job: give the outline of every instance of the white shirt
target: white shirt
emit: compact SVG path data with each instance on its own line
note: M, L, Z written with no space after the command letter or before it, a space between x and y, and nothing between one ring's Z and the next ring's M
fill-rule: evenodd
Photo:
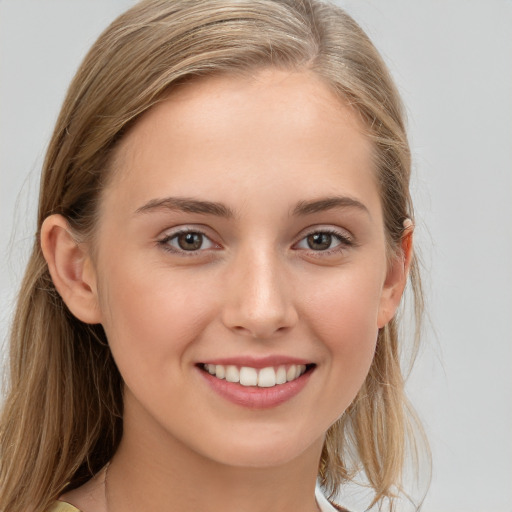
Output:
M321 512L338 512L329 502L322 492L319 486L317 486L315 490L315 497L318 505Z

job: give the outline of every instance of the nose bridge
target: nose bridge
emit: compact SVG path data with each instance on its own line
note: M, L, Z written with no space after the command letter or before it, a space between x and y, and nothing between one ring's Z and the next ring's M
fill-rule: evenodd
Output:
M297 317L290 288L290 284L287 279L285 263L273 246L269 244L265 247L259 246L258 248L250 247L240 251L233 260L228 271L226 293L223 315L225 326L244 334L259 338L267 338L276 333L291 327L297 321Z

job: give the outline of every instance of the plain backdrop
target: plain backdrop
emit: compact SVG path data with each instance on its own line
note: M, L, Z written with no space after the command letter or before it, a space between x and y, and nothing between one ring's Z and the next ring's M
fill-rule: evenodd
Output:
M416 240L422 254L430 319L425 328L424 343L410 381L410 394L427 429L433 452L433 481L423 509L428 512L512 512L512 17L512 0L354 0L341 2L368 33L388 63L402 93L408 113L415 174L413 185L418 221ZM34 233L38 180L42 159L68 83L86 51L107 24L134 1L126 0L0 0L0 340L6 338L13 302Z

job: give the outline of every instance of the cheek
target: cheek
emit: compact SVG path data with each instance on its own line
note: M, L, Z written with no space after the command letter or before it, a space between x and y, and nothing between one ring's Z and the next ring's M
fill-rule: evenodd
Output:
M311 294L303 313L309 318L308 322L314 332L311 334L322 343L331 374L331 391L338 395L343 388L344 408L352 401L365 379L373 359L378 332L377 321L380 297L380 282L379 277L368 272L354 273L327 280L322 287Z
M101 306L104 313L104 328L115 359L125 380L130 379L130 374L169 378L177 367L186 362L187 348L200 337L211 316L214 300L203 281L200 287L198 282L188 280L184 274L170 272L165 267L158 272L148 272L145 268L138 269L136 265L126 265L119 261L108 269L108 279L102 280L101 297Z
M334 275L327 275L321 279L315 278L307 288L309 292L305 297L303 314L309 317L318 329L329 333L328 339L336 338L336 333L353 334L348 338L358 339L369 334L376 335L378 327L377 323L382 287L380 273L363 268L361 270L350 272L340 272Z

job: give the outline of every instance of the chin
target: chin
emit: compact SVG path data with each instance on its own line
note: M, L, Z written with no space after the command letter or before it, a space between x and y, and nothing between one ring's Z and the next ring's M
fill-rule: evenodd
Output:
M290 463L311 450L318 451L319 458L323 444L323 437L319 440L315 440L311 442L301 441L288 434L284 437L277 437L273 439L267 436L256 438L253 436L243 439L239 437L237 441L233 443L234 435L229 443L216 445L215 454L210 451L209 458L216 460L224 465L242 468L247 468L262 469L282 466Z
M219 462L227 466L240 468L263 469L273 468L283 466L291 462L298 457L299 454L295 453L275 453L275 451L269 452L258 450L256 450L252 453L239 453L232 456L225 454Z

